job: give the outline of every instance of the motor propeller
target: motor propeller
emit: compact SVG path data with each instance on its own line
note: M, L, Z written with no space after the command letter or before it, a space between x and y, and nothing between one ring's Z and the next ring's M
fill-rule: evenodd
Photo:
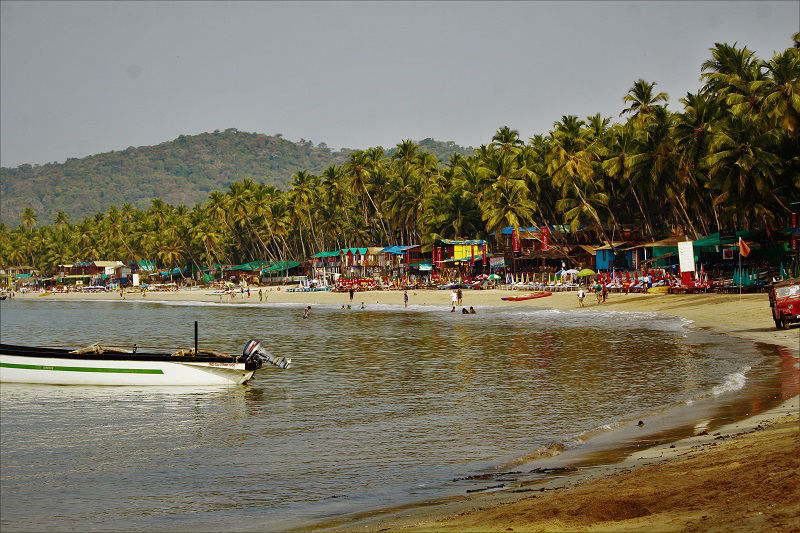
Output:
M292 360L281 356L275 356L264 349L261 340L251 339L246 345L243 351L243 355L247 360L258 361L271 364L279 368L286 369L290 368Z

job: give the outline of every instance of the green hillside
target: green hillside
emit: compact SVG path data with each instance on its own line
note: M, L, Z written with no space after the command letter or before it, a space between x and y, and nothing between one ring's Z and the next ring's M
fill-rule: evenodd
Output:
M125 202L141 208L146 207L152 198L160 197L168 203L192 205L206 200L209 192L225 189L229 183L249 177L261 183L284 187L294 172L301 169L317 172L332 164L340 164L345 161L349 150L333 152L323 144L315 145L309 141L292 142L281 137L229 129L190 136L180 136L175 140L152 146L145 146L42 165L22 165L16 168L0 168L0 220L16 226L23 208L30 206L35 210L41 223L50 223L57 212L62 209L74 221Z
M43 165L22 165L16 168L0 168L0 221L16 227L24 207L33 207L40 224L50 224L58 211L64 211L73 222L127 201L139 209L147 207L151 199L158 197L173 205L193 205L205 201L210 192L227 189L228 184L247 178L284 189L295 171L303 169L316 174L331 164L342 165L353 150L332 151L324 143L316 145L309 141L292 142L281 137L230 129L195 135L183 135L174 140L155 145L128 149ZM452 152L472 153L472 149L465 149L452 143L426 139L420 145L445 162Z

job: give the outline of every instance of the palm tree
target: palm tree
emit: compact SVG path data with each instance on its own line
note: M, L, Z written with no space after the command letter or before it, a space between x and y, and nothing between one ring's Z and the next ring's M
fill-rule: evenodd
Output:
M21 215L21 220L29 232L36 224L37 220L37 216L34 210L30 207L25 207Z
M776 53L770 61L764 63L764 67L768 75L765 79L753 82L753 88L763 95L762 110L771 124L777 125L791 137L796 136L800 120L800 49L790 48L781 53Z
M778 170L781 161L774 152L776 145L776 130L759 131L752 119L744 115L732 115L715 130L711 146L711 150L704 163L708 166L711 178L710 186L719 192L715 200L729 215L734 220L738 219L739 226L748 229L757 221L769 231L775 229L781 213L788 213L789 209L780 198L791 185L787 180L781 183L777 182Z
M503 126L498 129L492 138L492 143L488 146L492 149L497 149L505 155L512 155L518 152L525 143L520 139L518 130L512 129L507 126Z
M668 96L665 92L654 93L654 88L657 82L648 83L642 79L638 79L633 85L623 99L625 103L631 104L621 112L619 116L630 113L636 121L641 122L652 112L654 108L659 106L659 102L668 103Z

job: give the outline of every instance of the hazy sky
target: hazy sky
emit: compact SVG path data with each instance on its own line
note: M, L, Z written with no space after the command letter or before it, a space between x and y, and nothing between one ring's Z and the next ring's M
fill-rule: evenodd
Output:
M658 82L657 89L669 93L672 110L679 107L678 98L699 87L699 69L715 42L740 42L764 58L791 45L791 35L800 28L800 2L674 2L564 3L530 2L489 3L359 2L348 3L210 2L1 2L0 9L0 163L4 166L55 161L134 146L156 144L183 135L229 128L308 139L335 147L392 146L402 139L431 137L476 146L489 141L497 127L508 124L526 138L546 131L564 114L590 115L597 112L617 117L627 90L638 77Z

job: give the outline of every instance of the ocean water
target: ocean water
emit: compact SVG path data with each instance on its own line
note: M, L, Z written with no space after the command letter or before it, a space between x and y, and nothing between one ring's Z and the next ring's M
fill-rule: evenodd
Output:
M315 306L308 321L302 319L302 306L287 305L171 303L151 301L75 302L17 300L0 304L0 339L5 343L82 346L91 342L192 347L194 320L200 323L200 346L239 353L249 338L260 338L271 352L294 359L291 370L263 369L247 386L210 388L63 387L2 384L0 388L0 530L117 531L251 530L285 529L362 511L445 496L486 487L486 473L510 469L527 473L552 455L585 463L613 461L616 453L764 409L778 402L789 379L778 350L687 328L687 321L642 313L595 313L502 307L479 309L478 315L463 315L432 307L368 306L365 310ZM637 419L647 420L646 431L634 425Z

